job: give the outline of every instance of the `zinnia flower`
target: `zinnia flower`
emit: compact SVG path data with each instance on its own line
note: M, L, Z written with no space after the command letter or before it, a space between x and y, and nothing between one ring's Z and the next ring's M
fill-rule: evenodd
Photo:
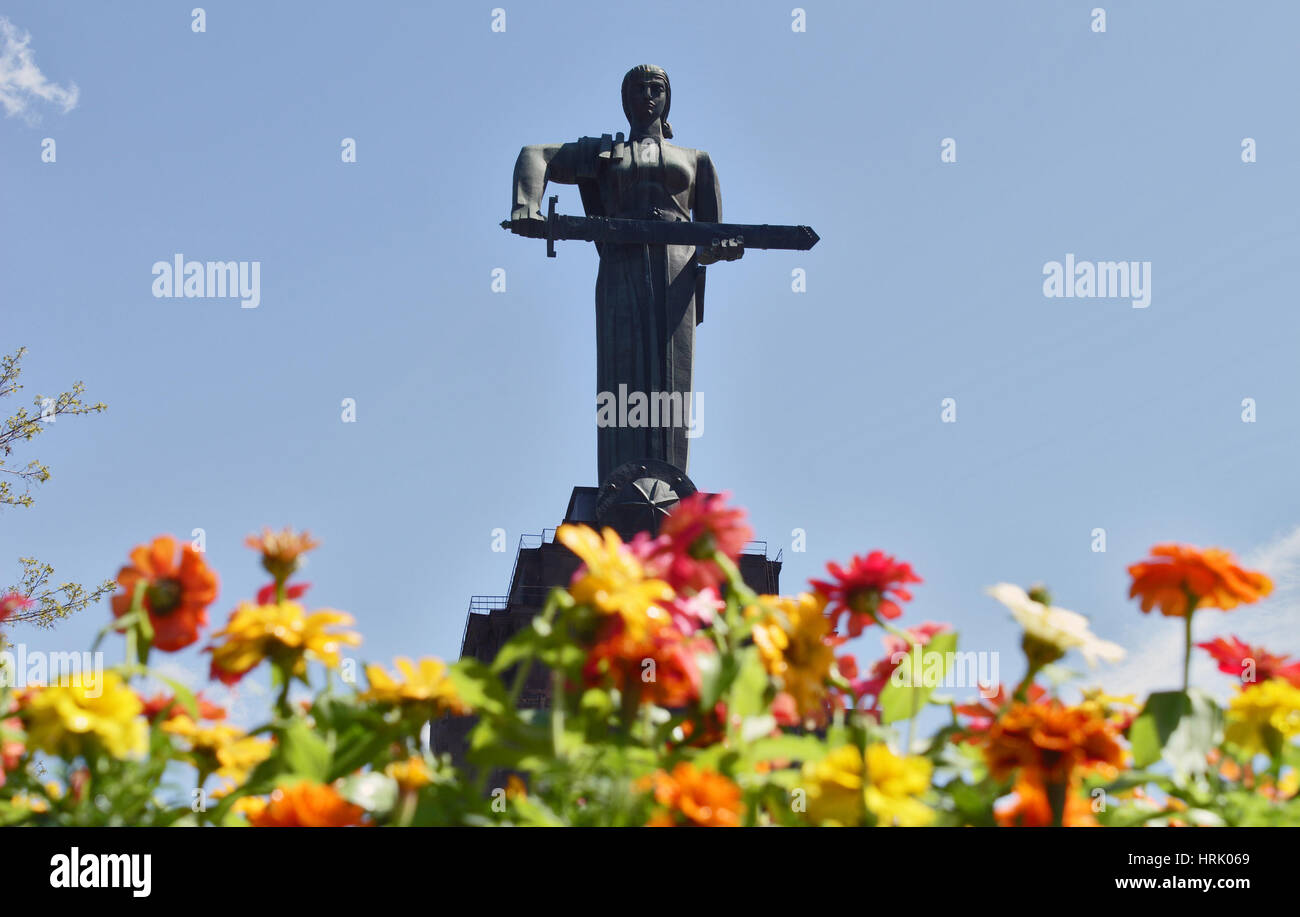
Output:
M906 584L922 582L909 565L877 550L872 552L866 557L854 556L847 571L834 561L827 564L827 569L834 581L812 580L811 585L828 599L832 623L838 631L841 616L847 614L849 619L848 631L849 637L857 637L865 627L877 621L879 615L892 620L903 613L897 602L911 599L911 593L906 588Z
M1251 755L1261 753L1276 757L1280 755L1283 744L1300 733L1300 689L1283 679L1276 678L1247 689L1240 689L1230 701L1225 729L1225 739Z
M677 594L665 607L674 626L685 635L693 634L698 630L711 624L718 613L726 608L726 603L722 601L716 589L712 587L706 587L698 592L687 596Z
M1066 707L1057 699L1044 703L1014 703L1002 713L988 731L984 739L985 755L991 774L1000 779L1009 776L1018 769L1026 770L1045 783L1068 783L1076 769L1109 771L1123 764L1123 752L1113 726L1091 709L1083 707Z
M114 618L120 618L130 610L137 583L146 581L143 603L154 631L153 646L163 651L176 651L197 642L200 628L207 625L207 608L218 594L218 576L207 565L202 556L189 542L179 545L180 556L177 560L178 543L175 538L165 535L154 539L151 544L137 546L130 554L131 564L121 568L116 579L122 591L112 597L111 605Z
M444 713L455 715L467 715L471 710L461 700L442 660L430 657L423 658L417 664L407 657L397 657L394 662L401 679L392 677L381 665L367 665L365 670L370 689L360 695L360 699L394 706L411 705L427 705L430 716L438 716Z
M24 701L20 714L26 723L29 744L48 753L68 759L84 753L93 743L118 759L143 754L147 746L147 724L142 715L142 703L116 672L106 671L100 675L88 673L63 679L67 684L31 689Z
M213 635L213 639L225 637L224 642L209 647L207 651L212 653L211 675L228 685L236 683L264 659L269 659L283 667L286 673L305 679L307 660L312 659L330 668L337 668L341 660L341 647L360 645L360 636L353 632L332 630L337 625L351 625L354 618L342 612L326 609L307 615L301 605L291 602L260 606L244 602L232 613L226 627Z
M805 764L803 771L807 787L807 812L812 823L835 826L854 826L862 824L869 812L880 826L918 827L927 825L933 820L934 812L917 798L929 789L932 770L931 762L919 756L897 756L883 742L867 746L865 774L863 755L855 745L844 745L832 751L819 761Z
M223 723L201 726L185 713L166 721L161 728L165 732L186 740L188 756L192 764L205 776L214 772L237 783L243 783L254 768L269 757L273 747L272 740L251 737L241 728Z
M1270 653L1262 647L1250 646L1234 636L1227 638L1219 637L1212 641L1196 644L1208 652L1219 664L1219 671L1235 676L1242 681L1244 686L1266 682L1274 678L1281 678L1300 689L1300 660L1288 662L1289 656Z
M999 825L1003 827L1053 827L1053 813L1047 789L1043 784L1029 777L1024 777L1016 783L1013 789L1014 797L996 806L994 814ZM1077 792L1074 785L1066 789L1062 827L1097 827L1098 823L1093 815L1089 800Z
M1078 648L1091 668L1095 666L1098 658L1108 662L1118 662L1126 653L1118 644L1100 639L1090 632L1087 618L1080 614L1039 601L1020 587L1009 583L1000 583L987 589L987 593L1007 607L1024 630L1023 646L1031 665L1037 668L1062 658L1069 649Z
M302 781L276 789L265 804L249 803L241 808L253 827L344 827L358 825L365 813L364 809L347 801L330 785Z
M165 712L164 720L170 720L182 715L188 715L185 708L173 695L158 693L146 698L140 695L144 716L152 722ZM225 709L209 701L200 693L195 696L199 718L205 720L224 720L228 714Z
M622 618L614 618L603 624L595 642L590 649L582 672L587 686L617 688L621 694L638 696L640 703L651 702L670 709L684 707L698 698L701 684L696 653L713 653L713 643L703 638L688 639L669 624L653 626L639 633L632 630Z
M292 573L299 567L300 556L320 545L305 531L296 534L289 526L279 532L275 532L265 526L261 535L249 535L245 540L246 546L261 553L263 566L273 577L277 584L285 582Z
M713 494L695 493L681 501L661 525L659 539L655 542L656 554L666 561L664 577L674 589L700 591L721 585L725 580L725 575L714 559L714 552L720 552L732 560L736 560L747 542L753 538L753 532L745 522L743 509L725 506L729 493Z
M669 619L663 605L673 598L673 591L666 582L646 576L642 562L626 547L613 529L607 528L600 534L584 525L561 525L557 531L557 539L584 562L575 573L569 591L575 601L588 606L603 614L619 614L637 637L646 631L652 620L662 623Z
M432 782L433 776L423 756L412 756L405 760L392 762L385 767L385 774L391 778L397 783L399 790L405 793L413 793Z
M1240 604L1255 602L1271 593L1273 585L1269 577L1260 572L1247 571L1238 566L1230 552L1215 548L1203 549L1188 545L1165 543L1151 548L1152 558L1128 567L1132 580L1129 596L1141 598L1141 609L1145 613L1158 606L1164 616L1183 617L1188 613L1189 597L1194 603L1191 608L1207 607L1230 610Z
M746 609L746 615L755 619L752 635L768 673L777 680L782 691L791 697L799 714L804 717L815 716L821 712L827 681L834 658L834 650L829 641L831 625L824 614L826 597L815 593L802 593L795 598L770 595L760 597L759 604Z
M738 786L728 778L714 771L696 768L693 764L684 761L677 764L670 773L660 770L641 784L653 787L654 797L660 808L647 824L651 827L738 827L740 822L741 792Z

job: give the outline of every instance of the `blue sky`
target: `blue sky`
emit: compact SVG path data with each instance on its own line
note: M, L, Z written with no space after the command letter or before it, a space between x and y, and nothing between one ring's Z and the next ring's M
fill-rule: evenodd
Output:
M791 31L790 3L506 3L506 32L491 31L491 4L206 3L207 32L191 32L190 3L9 3L0 12L24 34L44 85L78 92L74 108L11 86L22 109L0 117L0 348L28 347L25 396L83 381L107 414L58 422L30 451L54 468L33 509L6 511L0 523L0 566L33 553L80 582L112 576L134 543L202 526L223 585L214 624L264 580L242 537L263 525L308 527L324 544L310 559L311 603L354 613L368 660L457 652L470 595L504 593L518 535L558 524L574 484L595 484L593 249L571 242L551 261L540 244L502 233L519 146L625 130L617 87L629 66L652 61L671 74L674 141L712 153L730 221L810 223L823 239L812 253L754 252L710 271L707 317L697 336L696 389L705 393L705 434L692 442L691 476L703 490L731 490L773 552L785 547L784 591L794 591L826 561L881 547L911 562L925 579L902 622L952 621L966 649L1003 652L1003 680L1020 677L1017 627L982 590L995 581L1048 582L1058 603L1091 616L1096 633L1127 645L1131 658L1096 677L1115 690L1178 685L1181 628L1126 601L1126 566L1164 539L1227 546L1277 574L1280 590L1263 606L1197 616L1197 638L1231 632L1297 651L1295 460L1300 441L1300 365L1295 361L1300 125L1294 117L1300 6L1108 2L1105 34L1090 30L1090 2L806 3L807 32ZM261 261L261 306L245 310L233 299L154 299L150 266L179 252L196 259ZM1045 299L1042 265L1065 258L1152 262L1152 305L1134 310L1126 299ZM32 649L82 649L105 620L106 606L45 631L12 632ZM575 189L558 188L562 211L581 209ZM340 162L342 138L356 138L357 163ZM341 423L341 399L356 398L357 423ZM200 675L204 661L192 650L174 661ZM957 423L941 423L941 399L956 399ZM939 162L942 138L956 140L957 162ZM495 527L508 531L509 553L491 552ZM1244 137L1256 139L1258 162L1240 161ZM1241 422L1242 399L1256 399L1257 423ZM40 161L44 137L56 139L57 163ZM791 292L792 269L807 271L807 293ZM507 292L490 291L492 269L506 269ZM790 551L793 529L807 531L807 553ZM1090 550L1095 527L1106 528L1107 552ZM1203 664L1202 683L1227 686Z

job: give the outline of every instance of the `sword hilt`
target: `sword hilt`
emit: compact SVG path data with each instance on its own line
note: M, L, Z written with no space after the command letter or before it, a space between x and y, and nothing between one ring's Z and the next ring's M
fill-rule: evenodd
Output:
M552 258L556 257L555 242L556 211L556 207L558 200L558 196L550 196L548 203L547 230L547 257Z

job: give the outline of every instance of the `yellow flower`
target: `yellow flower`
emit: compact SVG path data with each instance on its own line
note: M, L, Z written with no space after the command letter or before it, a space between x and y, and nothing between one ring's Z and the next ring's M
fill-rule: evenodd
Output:
M397 657L395 664L403 680L394 679L381 665L365 666L369 689L360 695L360 699L393 705L412 704L431 704L436 714L448 712L458 716L471 712L459 698L454 684L447 674L447 666L443 661L431 657L421 658L417 668L410 658Z
M36 689L20 713L27 722L29 743L51 754L69 758L83 753L92 742L118 758L143 754L147 746L147 722L141 715L143 707L138 697L115 672L107 671L98 677L89 674L64 680L72 683Z
M1224 737L1249 754L1263 753L1276 756L1284 742L1300 734L1300 690L1282 678L1275 678L1239 691L1230 701Z
M1137 713L1140 708L1135 693L1121 696L1109 694L1099 688L1083 688L1083 699L1078 706L1089 711L1122 731Z
M834 659L833 648L825 642L830 633L830 622L824 614L827 598L819 593L802 593L795 598L768 595L760 597L760 605L749 607L746 612L747 617L760 618L753 627L753 640L770 675L780 680L783 689L793 697L801 715L810 716L820 712L827 677Z
M235 683L264 659L280 662L293 675L305 679L307 659L311 658L331 668L337 668L341 660L341 646L358 646L362 640L355 632L330 630L336 625L351 625L354 618L342 612L326 609L307 615L302 606L294 602L260 605L244 602L232 613L226 627L213 635L214 639L224 637L224 643L212 647L212 675L227 684Z
M627 548L613 530L607 527L601 535L584 525L562 525L557 532L557 539L584 562L585 566L568 590L577 603L587 605L604 614L621 614L634 640L644 635L652 619L667 623L669 616L657 603L672 600L674 592L663 580L646 577L643 565Z
M43 798L31 796L25 793L20 792L15 794L9 801L14 808L25 809L36 814L42 814L49 811L49 803Z
M188 740L192 762L203 774L212 773L228 778L238 784L243 783L252 769L269 757L273 747L271 740L247 736L244 730L226 723L216 723L202 727L188 716L181 714L162 724L163 731Z
M861 825L867 811L872 813L880 826L918 827L928 825L933 818L933 810L915 798L929 789L932 766L926 759L914 756L900 757L880 743L867 747L865 776L862 756L856 746L846 745L836 749L820 761L805 765L804 774L808 782L807 811L813 823L841 826Z
M385 773L395 781L402 792L407 793L416 791L432 782L432 774L423 756L411 756L408 760L391 762L385 769Z

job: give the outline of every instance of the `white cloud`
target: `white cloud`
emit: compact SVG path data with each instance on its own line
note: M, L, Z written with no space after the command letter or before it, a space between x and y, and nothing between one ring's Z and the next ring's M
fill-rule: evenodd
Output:
M80 91L74 83L66 88L48 80L36 65L33 51L30 46L31 35L20 30L4 17L0 16L0 104L8 116L22 116L31 119L30 104L37 100L54 104L66 112L76 107Z
M1210 609L1198 611L1193 618L1194 642L1204 642L1219 636L1235 635L1247 643L1290 656L1300 655L1300 525L1293 530L1242 555L1241 562L1246 569L1264 571L1274 582L1274 591L1267 599L1252 605L1242 605L1229 612ZM1129 643L1130 654L1123 664L1107 669L1099 680L1111 694L1137 693L1141 697L1154 690L1175 690L1181 687L1184 642L1182 618L1165 618L1153 609L1149 620L1129 632L1130 639L1139 630L1148 635L1155 624L1165 626L1141 644ZM1226 698L1235 684L1232 678L1217 671L1217 664L1202 650L1193 650L1192 683L1220 698Z

